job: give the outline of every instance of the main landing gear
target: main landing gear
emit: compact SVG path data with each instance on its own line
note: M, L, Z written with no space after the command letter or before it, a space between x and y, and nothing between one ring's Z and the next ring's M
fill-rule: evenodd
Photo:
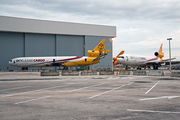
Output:
M156 70L158 70L158 65L153 65L153 69Z
M28 67L22 67L22 70L28 70Z

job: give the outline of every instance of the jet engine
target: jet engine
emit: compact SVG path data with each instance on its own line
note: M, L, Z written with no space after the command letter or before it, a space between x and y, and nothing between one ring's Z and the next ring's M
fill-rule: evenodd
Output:
M160 58L164 57L164 53L155 52L154 55Z
M103 56L107 55L107 52L103 51L94 51L88 50L87 54L88 54L89 57L94 57Z

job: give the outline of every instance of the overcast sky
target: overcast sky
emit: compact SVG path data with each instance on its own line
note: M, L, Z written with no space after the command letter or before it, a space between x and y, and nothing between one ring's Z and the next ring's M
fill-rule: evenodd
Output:
M125 54L133 54L148 55L153 56L154 52L158 51L161 43L163 43L163 51L165 55L164 59L165 58L169 58L169 41L167 41L167 37L172 37L171 45L172 51L172 57L176 57L180 61L180 1L178 0L0 0L0 15L7 16L29 18L58 21L73 22L93 24L107 25L116 26L117 34L113 44L113 56L116 56L121 50L125 50Z

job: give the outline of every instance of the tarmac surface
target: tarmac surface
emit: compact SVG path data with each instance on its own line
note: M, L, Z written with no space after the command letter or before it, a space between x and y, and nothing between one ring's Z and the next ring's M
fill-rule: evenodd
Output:
M162 76L164 77L136 76L105 75L87 76L61 76L41 77L39 72L35 72L0 72L0 120L40 120L38 119L46 120L152 120L156 120L160 119L167 120L180 120L180 78L176 77Z

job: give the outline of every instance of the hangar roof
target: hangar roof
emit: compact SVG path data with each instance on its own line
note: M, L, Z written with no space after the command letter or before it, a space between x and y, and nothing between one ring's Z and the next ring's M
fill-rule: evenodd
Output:
M66 22L54 21L42 20L32 19L20 18L14 17L0 16L0 20L1 22L0 27L0 31L9 32L14 32L33 33L49 34L53 34L72 35L80 35L85 36L83 35L98 36L103 36L112 37L116 37L116 27L114 26L112 26L99 25L87 24L76 23Z

